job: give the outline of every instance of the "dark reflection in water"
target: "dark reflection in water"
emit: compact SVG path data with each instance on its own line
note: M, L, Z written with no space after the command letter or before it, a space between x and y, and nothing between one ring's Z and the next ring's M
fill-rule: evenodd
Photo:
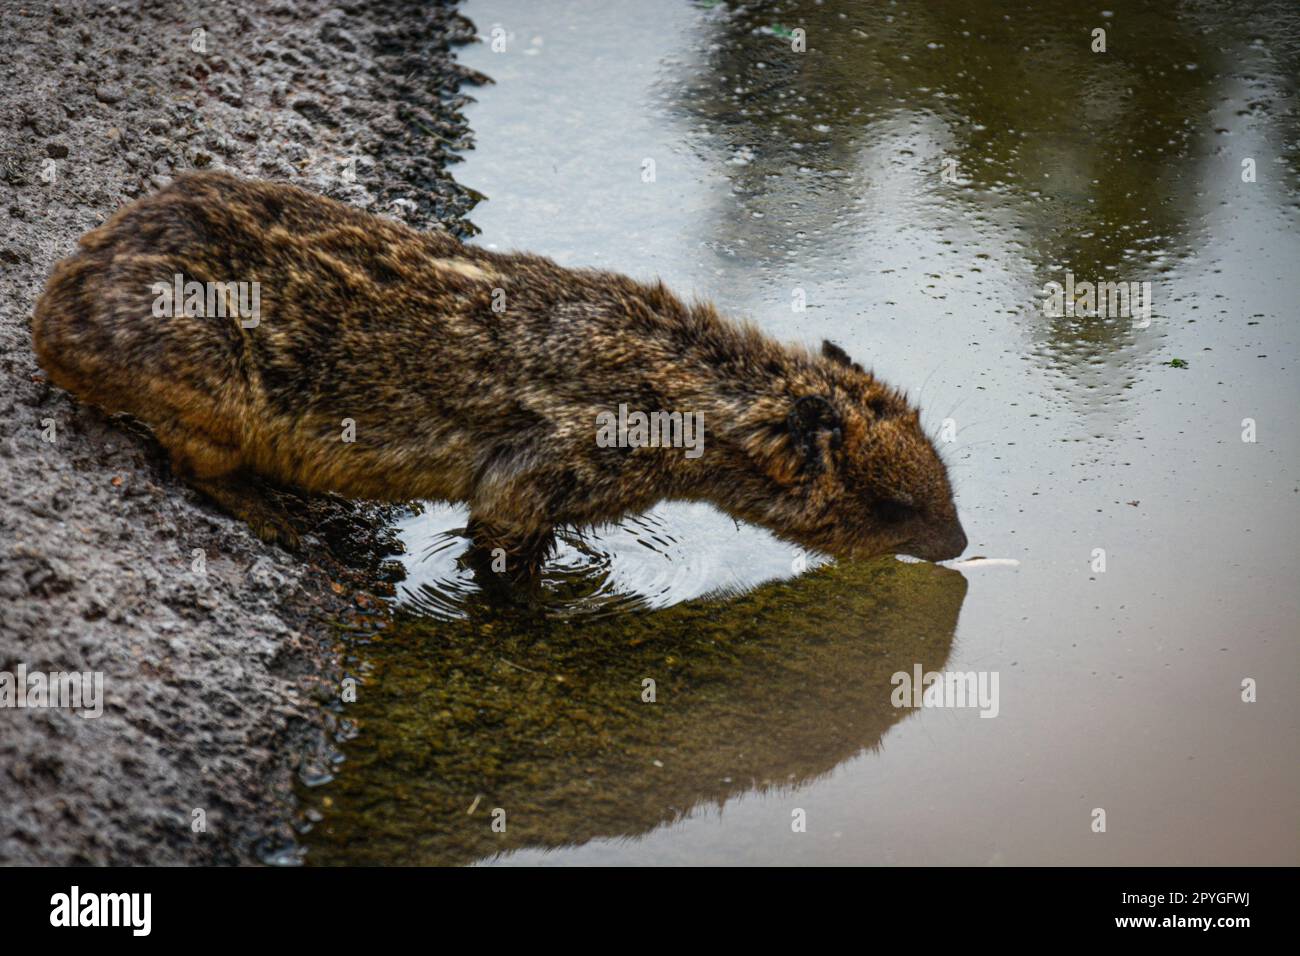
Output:
M1067 270L1081 281L1151 281L1157 287L1157 316L1177 315L1180 292L1159 282L1201 245L1205 196L1240 176L1240 160L1251 155L1262 165L1296 143L1300 47L1294 3L1226 4L1125 3L1103 13L1104 4L996 2L863 3L806 0L710 6L711 46L684 76L666 80L660 94L692 124L692 147L725 171L731 189L718 191L714 250L764 269L838 255L853 234L891 234L897 223L872 219L871 195L892 175L906 175L912 200L960 208L959 221L930 223L951 256L911 263L918 273L979 272L993 231L1017 236L1004 249L1029 271L1022 287L987 292L1020 315L1048 366L1070 369L1067 391L1082 386L1118 396L1135 375L1134 360L1159 347L1160 328L1138 333L1127 320L1086 316L1046 317L1031 298L1049 281L1063 282ZM1234 143L1238 118L1278 113L1276 142ZM1237 116L1213 117L1213 107L1237 97L1243 105ZM793 54L787 36L795 27L806 31L807 52ZM1106 30L1106 52L1091 50L1095 28ZM953 159L958 183L945 183L940 172ZM943 220L932 209L917 208L914 219ZM844 260L841 271L851 283L857 263ZM980 298L959 308L989 309ZM961 246L984 245L977 258ZM861 158L877 152L876 167Z
M368 663L366 680L348 714L359 725L344 772L331 786L307 794L306 802L325 819L305 837L311 863L443 864L471 862L522 847L552 848L607 837L631 837L746 792L798 786L878 742L888 728L911 712L890 705L894 672L941 668L948 657L967 583L960 573L936 566L886 561L855 566L825 567L793 581L774 583L726 601L698 600L659 610L567 622L512 613L485 603L459 622L406 621L395 639L373 638L355 649ZM491 830L493 809L505 810L506 833ZM655 703L642 702L646 679L655 681Z

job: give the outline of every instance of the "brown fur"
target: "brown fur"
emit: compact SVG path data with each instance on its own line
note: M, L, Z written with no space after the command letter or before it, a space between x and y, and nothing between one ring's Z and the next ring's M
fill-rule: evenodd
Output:
M944 467L904 398L826 343L821 355L774 342L753 328L724 321L708 303L685 304L665 288L608 272L565 269L544 258L466 246L446 234L420 232L289 186L206 173L187 176L122 210L82 239L79 252L57 265L35 312L33 332L38 358L54 383L107 410L128 412L147 423L170 453L176 470L269 539L291 540L292 534L250 489L249 473L301 489L392 501L427 499L468 502L478 542L539 560L558 525L589 526L617 521L666 499L702 500L808 548L850 558L899 551L937 560L957 556L966 546ZM600 448L596 442L596 415L624 404L641 411L704 412L704 454L691 460L679 448ZM261 318L257 328L243 329L238 318L153 317L154 283L170 283L177 272L187 280L260 282ZM343 419L355 420L356 442L342 442ZM504 291L505 311L492 311L494 289Z

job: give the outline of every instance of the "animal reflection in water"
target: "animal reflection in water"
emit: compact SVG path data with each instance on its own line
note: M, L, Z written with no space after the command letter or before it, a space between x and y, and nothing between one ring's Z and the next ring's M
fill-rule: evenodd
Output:
M761 529L735 524L704 506L686 504L672 514L649 513L629 519L595 536L561 528L553 557L536 577L522 582L484 569L473 557L472 542L459 509L426 504L420 516L407 525L403 537L412 544L399 593L401 604L422 616L450 619L484 614L483 605L514 605L516 612L564 619L626 613L638 609L663 608L707 595L718 601L822 562L823 557L795 552L795 561Z
M357 700L346 712L359 726L334 781L305 794L310 815L322 818L305 836L308 863L397 864L471 863L521 848L556 848L603 838L635 837L748 792L798 787L879 742L886 731L912 711L891 705L892 674L944 667L967 586L962 574L938 565L882 560L821 567L794 580L773 582L738 596L563 620L484 601L457 620L403 620L392 632L357 641L357 670L365 676Z

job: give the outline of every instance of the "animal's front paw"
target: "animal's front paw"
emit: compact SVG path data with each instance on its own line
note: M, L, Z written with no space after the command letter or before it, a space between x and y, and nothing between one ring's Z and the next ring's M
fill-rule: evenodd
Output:
M296 554L301 551L301 538L289 519L287 513L269 507L264 513L260 512L246 516L250 529L260 538L267 543L280 545L290 552Z
M230 475L215 479L191 480L192 485L229 514L246 522L252 531L265 542L280 545L290 552L297 553L301 550L301 539L286 510L260 486L242 476Z

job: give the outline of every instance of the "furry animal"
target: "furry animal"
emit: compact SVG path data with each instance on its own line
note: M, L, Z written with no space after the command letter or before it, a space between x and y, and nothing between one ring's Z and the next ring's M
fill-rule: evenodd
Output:
M294 547L297 535L249 476L313 491L389 501L443 500L469 503L474 544L484 552L500 547L518 565L534 570L548 553L556 526L596 526L644 511L663 499L702 500L801 546L849 559L899 551L935 561L959 556L967 544L944 465L905 398L827 341L820 353L777 343L751 327L723 320L707 303L686 304L663 286L604 271L563 268L541 256L494 252L407 227L290 186L210 172L187 175L127 207L81 239L78 253L57 264L36 307L32 333L38 358L53 383L106 410L126 412L147 423L171 456L174 471L267 539ZM679 448L598 444L597 417L620 407L703 415L703 454L688 456ZM189 296L185 283L199 283L216 295Z

